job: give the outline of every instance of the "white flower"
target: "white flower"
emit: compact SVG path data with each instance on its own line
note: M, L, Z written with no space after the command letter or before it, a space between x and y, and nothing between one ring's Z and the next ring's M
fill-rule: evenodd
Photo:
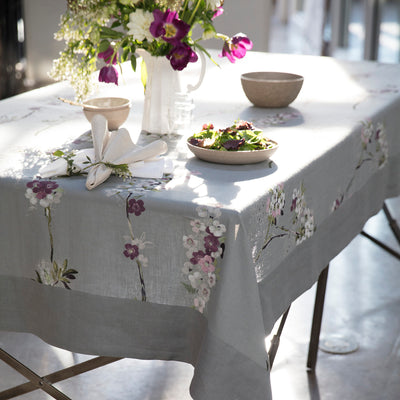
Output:
M206 0L206 4L208 8L212 10L216 10L217 8L221 6L221 0Z
M301 243L312 236L314 232L315 226L314 221L314 217L311 210L309 208L305 208L303 213L300 219L301 226L296 241L296 245L300 244Z
M185 262L183 268L182 267L182 272L186 275L187 275L191 272L193 268L193 264L189 262Z
M302 193L301 189L294 188L296 189L293 190L292 199L295 203L295 209L294 207L295 214L300 215L302 214L305 206L305 202L304 193Z
M200 272L197 271L192 274L188 275L188 278L191 284L191 285L194 289L198 289L200 286L202 282L202 276Z
M308 208L306 208L304 214L305 220L304 224L305 232L305 237L307 238L309 238L313 235L314 231L314 217L311 210Z
M129 29L128 34L133 36L133 40L143 41L146 39L150 42L155 39L150 32L150 26L154 19L153 14L149 12L145 11L141 9L137 9L132 13L129 16L130 21L127 25Z
M361 130L361 137L362 143L367 144L371 142L371 138L373 134L373 126L371 122L366 122L368 123L365 123Z
M48 200L47 197L45 198L40 200L39 202L40 206L42 206L44 208L48 207L50 204L49 198Z
M221 216L221 210L219 208L215 207L208 207L208 211L210 215L212 215L217 218Z
M214 273L209 272L208 275L208 281L207 281L210 288L214 286L215 286L216 282L216 277Z
M277 220L277 219L281 214L282 216L282 211L285 204L285 193L283 190L283 184L278 184L274 189L269 191L270 195L267 200L266 211L267 209L267 214L272 218Z
M205 303L209 300L210 294L210 290L207 284L202 284L200 287L198 292L202 298L203 298Z
M191 235L188 236L184 235L183 238L183 246L188 249L197 249L198 244L198 240L194 239L195 238Z
M220 257L223 251L223 250L220 246L217 251L211 253L211 257L213 257L215 259Z
M218 237L222 236L225 231L226 233L226 227L217 220L213 220L213 223L209 227L210 232L214 234L214 236Z
M196 233L200 232L201 231L205 231L206 227L204 223L197 219L195 220L191 220L190 224L192 227L192 231Z
M379 160L379 166L382 167L386 162L388 158L389 154L389 148L386 135L386 131L384 126L382 123L378 123L376 129L376 136L378 144L377 151L381 150L380 151L382 154Z
M140 237L135 239L131 240L132 245L134 245L138 246L139 250L141 250L145 249L146 245L149 245L153 244L152 242L148 241L145 240L145 233L143 233Z
M203 298L200 297L196 297L194 300L194 305L197 310L203 314L204 308L206 304Z
M198 216L203 218L208 216L209 208L206 206L198 206L196 209L196 210L198 214Z
M33 189L28 188L25 193L25 197L29 200L32 205L36 205L38 201L35 195L32 190Z
M148 258L142 255L142 254L139 254L138 258L137 256L137 259L140 263L142 267L147 267L148 265Z
M190 259L193 257L193 252L199 250L197 249L189 249L186 253L186 257Z

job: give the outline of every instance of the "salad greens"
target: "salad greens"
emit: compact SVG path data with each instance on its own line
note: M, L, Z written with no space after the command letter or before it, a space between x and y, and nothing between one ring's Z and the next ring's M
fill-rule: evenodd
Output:
M213 124L203 124L202 131L193 135L188 139L188 143L196 146L214 150L229 151L243 151L262 150L270 148L274 146L274 143L264 136L262 131L256 130L251 122L243 121L235 121L234 125L231 126L224 129L215 130Z

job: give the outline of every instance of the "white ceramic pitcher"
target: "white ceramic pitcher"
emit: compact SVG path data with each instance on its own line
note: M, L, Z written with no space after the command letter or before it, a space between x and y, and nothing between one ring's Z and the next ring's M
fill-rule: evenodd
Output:
M174 70L165 56L161 57L152 56L145 50L140 49L136 51L144 60L147 72L147 79L145 92L144 107L142 123L142 130L149 133L165 134L176 133L182 128L182 119L190 120L190 116L192 112L193 104L188 99L190 98L189 93L199 88L204 78L206 65L204 54L200 52L201 69L198 81L195 85L183 85L181 77L182 72Z

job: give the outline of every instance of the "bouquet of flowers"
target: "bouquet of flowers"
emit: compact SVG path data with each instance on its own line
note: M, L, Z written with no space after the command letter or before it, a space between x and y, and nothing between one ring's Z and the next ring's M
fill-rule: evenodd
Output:
M68 11L61 17L60 28L55 35L56 40L65 40L66 46L58 59L54 60L50 76L57 80L69 80L79 100L86 98L93 90L92 74L97 70L97 60L102 59L106 64L100 69L98 81L118 84L118 71L115 64L131 60L132 69L136 69L136 49L143 49L155 56L165 56L170 62L172 69L182 70L191 62L196 62L198 58L196 52L201 51L210 57L206 49L200 44L201 40L213 38L223 39L223 47L220 56L227 57L232 63L237 58L242 58L252 46L252 42L243 34L238 34L232 38L216 32L213 23L215 18L223 13L223 0L68 0ZM193 39L193 29L196 25L200 27L201 36L197 39Z

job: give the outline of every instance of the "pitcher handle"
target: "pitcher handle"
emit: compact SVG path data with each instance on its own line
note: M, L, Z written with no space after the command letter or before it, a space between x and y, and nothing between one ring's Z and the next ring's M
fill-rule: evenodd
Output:
M202 83L205 75L206 67L206 60L203 52L201 51L199 52L201 64L201 69L199 79L195 86L188 84L187 87L188 93L198 89Z

